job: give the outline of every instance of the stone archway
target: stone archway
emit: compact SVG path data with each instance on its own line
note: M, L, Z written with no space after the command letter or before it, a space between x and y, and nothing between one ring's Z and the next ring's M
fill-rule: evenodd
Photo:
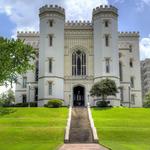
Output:
M85 106L85 88L82 86L75 86L73 89L73 106Z

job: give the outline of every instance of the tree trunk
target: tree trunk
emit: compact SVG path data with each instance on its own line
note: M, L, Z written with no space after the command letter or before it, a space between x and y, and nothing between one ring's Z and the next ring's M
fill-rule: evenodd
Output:
M102 95L102 101L105 101L105 95Z

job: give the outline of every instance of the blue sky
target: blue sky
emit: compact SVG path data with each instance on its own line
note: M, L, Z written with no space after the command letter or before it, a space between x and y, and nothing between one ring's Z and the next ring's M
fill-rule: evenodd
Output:
M116 6L119 10L119 31L139 31L141 36L140 41L140 58L143 59L149 57L150 57L150 4L150 0L31 0L0 0L0 36L8 37L8 38L16 36L16 32L21 30L26 31L32 30L34 31L38 31L38 27L39 23L38 18L38 10L42 5L49 4L57 4L65 8L66 12L66 20L91 20L91 17L92 9L100 5L110 4Z

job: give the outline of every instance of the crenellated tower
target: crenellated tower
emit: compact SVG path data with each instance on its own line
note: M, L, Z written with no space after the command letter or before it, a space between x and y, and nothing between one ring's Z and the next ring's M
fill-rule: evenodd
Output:
M38 100L38 105L41 106L46 103L47 103L47 100L54 98L64 99L64 34L65 14L65 9L56 5L55 6L51 5L46 5L42 7L41 7L39 11L40 23L40 36L39 57L39 78L38 87L39 91Z
M102 79L104 79L108 77L116 82L116 83L119 88L120 83L119 78L119 65L118 46L118 12L117 8L114 7L110 5L111 6L106 5L104 6L100 5L102 6L95 8L97 9L93 9L93 14L92 19L93 23L94 47L94 82L96 82ZM113 99L117 99L112 102L113 104L111 105L120 105L120 97L119 92L116 97Z

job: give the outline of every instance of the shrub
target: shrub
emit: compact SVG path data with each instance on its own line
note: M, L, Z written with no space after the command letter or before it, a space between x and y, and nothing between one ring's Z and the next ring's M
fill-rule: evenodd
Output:
M96 104L97 107L108 107L108 104L111 102L107 101L98 101Z
M27 107L28 105L28 103L18 103L13 106L15 107Z
M44 104L44 107L48 107L48 104Z
M144 102L143 107L148 108L150 108L150 92L149 92L145 95L144 100Z
M146 101L145 103L144 101L143 107L148 108L150 108L150 101Z
M15 107L28 107L29 104L27 103L18 103L13 106ZM37 107L37 102L30 102L30 107Z
M52 108L56 108L61 107L63 103L62 104L62 100L58 99L51 99L53 100L49 100L46 106L47 107Z

